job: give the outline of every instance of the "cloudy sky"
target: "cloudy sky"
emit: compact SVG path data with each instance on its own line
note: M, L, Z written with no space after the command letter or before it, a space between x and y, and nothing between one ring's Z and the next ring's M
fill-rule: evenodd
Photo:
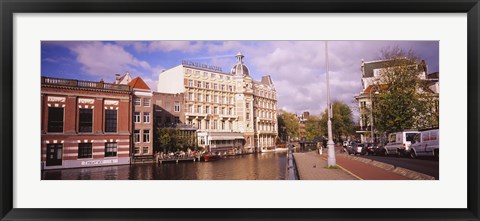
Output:
M229 72L236 61L235 56L239 51L245 55L244 62L249 68L253 78L258 80L264 75L271 75L277 91L278 107L291 112L300 113L307 110L312 114L318 115L326 107L325 41L119 41L65 41L63 42L42 42L41 49L41 75L44 76L95 81L102 79L107 82L113 82L116 74L131 73L133 77L141 76L153 90L157 90L158 77L161 72L181 64L182 59L221 67L224 72ZM369 61L378 59L382 48L397 46L406 50L411 49L418 53L421 59L425 59L429 69L429 73L439 71L439 46L438 41L328 41L331 94L332 100L338 100L346 103L352 107L356 105L353 98L362 90L360 65L362 59Z

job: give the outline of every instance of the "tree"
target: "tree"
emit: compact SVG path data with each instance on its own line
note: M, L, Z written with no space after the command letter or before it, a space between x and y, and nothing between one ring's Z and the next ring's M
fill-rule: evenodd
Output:
M337 140L347 136L351 135L354 130L354 124L352 111L349 106L344 103L338 101L334 101L332 105L332 131L333 139ZM320 120L321 127L326 129L322 130L325 137L328 136L327 126L328 116L328 109L326 108Z
M285 141L289 139L298 139L300 126L297 116L295 114L291 113L281 110L277 119L278 123L279 130L280 136Z
M154 145L155 150L165 152L175 152L180 150L187 151L187 149L194 150L198 148L195 137L196 137L196 133L186 132L181 130L177 128L169 127L164 128L155 128L154 139L155 140Z
M305 125L306 139L310 141L316 140L320 140L321 136L323 135L322 130L322 128L320 124L320 117L312 115L310 115L307 119L305 123Z
M428 89L427 81L418 76L425 71L424 65L413 50L405 51L397 47L383 49L381 52L381 60L385 60L384 66L381 70L379 80L373 84L378 92L372 97L373 103L373 113L375 129L379 131L388 133L393 132L402 131L406 129L416 129L433 127L438 126L438 112L436 106L438 100L435 94Z

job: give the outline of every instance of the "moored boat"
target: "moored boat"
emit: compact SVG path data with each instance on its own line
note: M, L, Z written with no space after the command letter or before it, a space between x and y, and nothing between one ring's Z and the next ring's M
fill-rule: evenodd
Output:
M277 152L284 152L288 151L288 148L278 148L278 147L274 150Z
M275 152L277 150L274 148L272 149L262 148L260 150L261 153Z
M215 161L221 158L220 157L219 155L210 154L206 154L202 156L203 160L206 162Z

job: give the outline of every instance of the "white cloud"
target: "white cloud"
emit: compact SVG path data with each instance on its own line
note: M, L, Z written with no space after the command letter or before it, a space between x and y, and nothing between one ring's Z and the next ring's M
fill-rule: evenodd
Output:
M156 51L167 52L178 51L188 53L193 53L197 52L203 48L203 42L181 41L152 41L148 42L132 41L119 41L118 44L124 46L131 46L138 52L158 52Z
M88 74L108 79L112 79L115 74L121 74L127 71L133 74L137 74L141 73L141 70L149 70L151 68L148 62L136 59L133 55L124 50L121 46L109 43L95 42L87 42L80 44L76 44L68 48L76 55L76 61L82 65L82 69Z

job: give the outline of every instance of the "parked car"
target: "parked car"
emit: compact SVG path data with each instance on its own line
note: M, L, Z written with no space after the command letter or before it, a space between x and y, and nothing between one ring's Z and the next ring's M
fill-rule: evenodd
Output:
M352 145L352 142L350 141L343 141L343 146L342 144L343 149L342 147L341 152L347 152L348 147Z
M365 147L365 155L375 155L375 150L377 149L378 145L374 143L366 143L364 149Z
M399 156L403 156L408 155L410 154L410 150L411 144L415 136L421 132L417 131L411 130L413 131L407 131L392 133L388 135L388 142L385 146L385 155L391 155L393 154Z
M439 130L437 129L431 129L433 130L428 130L422 131L414 137L413 141L412 142L410 153L410 157L412 158L416 158L418 156L432 156L436 158L440 157L439 156Z
M385 149L385 145L387 145L383 143L379 143L376 147L374 151L374 155L379 156L384 156L386 151Z
M347 148L347 152L350 156L351 154L358 155L356 154L364 155L366 152L366 145L362 143L352 143L352 145Z

